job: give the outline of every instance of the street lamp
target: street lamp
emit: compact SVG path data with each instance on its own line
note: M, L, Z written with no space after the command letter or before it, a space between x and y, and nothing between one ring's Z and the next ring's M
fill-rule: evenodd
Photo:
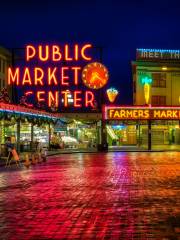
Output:
M165 67L164 65L162 68L163 71L166 71L167 69L166 65Z

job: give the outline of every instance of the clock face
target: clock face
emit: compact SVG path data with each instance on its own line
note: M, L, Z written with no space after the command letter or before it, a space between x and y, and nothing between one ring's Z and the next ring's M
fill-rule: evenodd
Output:
M90 88L93 89L99 89L105 86L109 78L108 70L107 69L103 64L96 62L92 63L91 63L85 66L82 72L82 79L85 85Z

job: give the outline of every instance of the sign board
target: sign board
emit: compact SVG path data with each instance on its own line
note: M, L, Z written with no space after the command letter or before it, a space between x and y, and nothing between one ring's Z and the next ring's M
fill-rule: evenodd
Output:
M104 118L107 120L180 120L180 107L154 107L121 107L119 106L115 107L105 106L104 113Z
M151 61L162 60L180 60L180 50L171 50L155 49L137 49L136 52L136 59L139 60L147 60Z
M89 109L96 109L98 97L97 89L104 87L108 80L108 74L107 70L103 64L97 62L93 63L92 51L93 47L91 44L82 44L84 45L76 44L72 45L68 44L58 45L27 45L25 48L25 62L23 66L8 67L8 85L12 85L15 86L18 92L22 92L22 97L21 102L27 107L33 108L37 103L43 106L59 111L63 108L66 109L70 107L82 109L83 107ZM88 72L88 79L86 79L86 72Z

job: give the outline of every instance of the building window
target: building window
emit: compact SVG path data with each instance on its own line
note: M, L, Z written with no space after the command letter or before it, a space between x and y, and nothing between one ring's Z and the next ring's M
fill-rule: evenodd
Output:
M166 73L152 73L152 77L153 81L152 83L152 87L155 87L166 88Z
M166 96L152 96L151 103L152 105L157 106L165 106L166 104Z

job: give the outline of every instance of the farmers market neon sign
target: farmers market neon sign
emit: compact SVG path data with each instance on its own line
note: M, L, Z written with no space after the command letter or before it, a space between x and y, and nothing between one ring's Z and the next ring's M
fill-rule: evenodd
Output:
M85 44L81 46L77 44L71 45L66 44L64 45L40 45L36 46L32 45L27 45L25 49L25 57L27 65L23 68L17 67L13 68L9 66L8 71L8 85L13 85L18 86L24 89L24 95L28 100L32 97L36 98L36 102L45 103L50 107L54 102L56 107L69 107L68 95L71 95L72 99L71 104L77 108L86 107L93 108L95 103L95 97L94 92L90 89L98 89L103 87L108 82L108 73L106 68L100 63L95 62L90 64L92 60L91 51L93 47L91 44ZM79 87L82 81L87 88L83 89ZM36 66L30 64L36 60L38 63ZM87 71L91 74L86 77ZM32 107L33 105L29 103L28 106ZM83 69L82 63L86 65ZM69 89L73 86L73 90Z
M180 120L180 107L149 107L151 108L145 107L111 107L105 106L104 114L104 118L108 120L148 120L150 119L154 120L163 119L176 120Z

